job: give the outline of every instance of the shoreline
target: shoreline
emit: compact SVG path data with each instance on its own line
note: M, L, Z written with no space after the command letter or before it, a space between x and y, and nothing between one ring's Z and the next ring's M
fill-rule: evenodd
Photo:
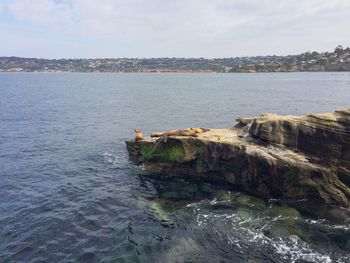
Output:
M85 74L93 73L102 74L165 74L163 75L170 74L204 74L224 74L233 75L237 74L242 75L269 74L281 74L286 73L290 74L295 73L350 73L350 71L282 71L260 72L214 72L216 71L208 72L199 72L201 71L195 72L136 72L138 71L132 72L109 72L93 71L89 72L81 71L0 71L0 74L3 73L55 73L59 74L60 73L69 73L76 74L74 73Z

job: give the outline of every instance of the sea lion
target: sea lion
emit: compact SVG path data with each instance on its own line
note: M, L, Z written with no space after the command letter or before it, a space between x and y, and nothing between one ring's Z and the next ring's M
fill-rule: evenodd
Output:
M152 132L151 137L162 137L179 136L185 136L194 137L198 137L198 134L203 133L209 131L209 129L201 128L188 128L190 129L173 130L165 132L159 132L153 133Z
M141 131L142 130L136 129L134 130L136 134L135 139L135 141L143 140L143 135Z
M152 137L162 137L164 134L164 132L155 132L150 135Z
M190 128L190 130L196 133L201 133L209 131L209 129L201 128Z

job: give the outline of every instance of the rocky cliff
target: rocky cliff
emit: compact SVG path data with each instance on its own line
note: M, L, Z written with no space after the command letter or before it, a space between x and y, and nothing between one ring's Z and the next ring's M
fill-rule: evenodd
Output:
M139 141L130 141L126 142L131 160L137 163L143 163L150 172L165 176L173 176L196 177L226 184L241 188L248 192L264 198L278 198L286 200L297 200L304 199L346 207L350 207L350 109L324 114L315 114L300 116L280 116L273 114L264 114L258 117L243 117L238 119L235 127L231 129L210 129L191 136L187 133L166 133L175 135L166 136L154 137L147 137Z

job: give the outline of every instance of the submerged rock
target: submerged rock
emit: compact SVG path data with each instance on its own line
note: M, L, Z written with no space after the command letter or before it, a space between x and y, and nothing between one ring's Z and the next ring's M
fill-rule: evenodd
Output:
M148 199L141 197L140 196L137 200L137 206L143 209L148 213L156 220L160 222L168 223L172 224L170 213L166 208L171 209L171 204L165 203L165 201L161 199Z
M146 137L142 140L126 142L131 160L137 163L143 163L148 171L168 177L173 176L196 177L240 187L248 192L264 198L278 198L286 200L298 200L302 199L315 200L328 204L334 204L349 208L350 202L350 109L324 114L318 114L299 116L280 116L272 114L264 114L258 117L238 118L236 127L231 129L212 129L199 133L196 137L190 136L169 136L156 138Z
M177 244L172 247L168 249L167 253L161 258L160 262L187 262L187 260L185 259L191 258L199 260L200 256L201 249L200 247L192 238L188 237L183 237L185 238L180 238L177 242ZM191 260L188 262L192 262ZM197 261L195 260L193 261L194 262Z

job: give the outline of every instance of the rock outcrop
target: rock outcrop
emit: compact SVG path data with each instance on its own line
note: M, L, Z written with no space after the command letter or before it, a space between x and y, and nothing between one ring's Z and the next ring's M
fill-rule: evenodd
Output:
M210 129L196 135L196 137L190 136L145 137L143 140L126 142L131 160L137 163L143 163L150 172L165 176L176 176L197 177L239 187L248 192L264 198L278 198L286 200L295 200L306 199L346 207L350 207L350 108L326 114L316 114L300 116L280 116L273 114L264 114L258 117L244 117L237 119L237 125L231 129Z

